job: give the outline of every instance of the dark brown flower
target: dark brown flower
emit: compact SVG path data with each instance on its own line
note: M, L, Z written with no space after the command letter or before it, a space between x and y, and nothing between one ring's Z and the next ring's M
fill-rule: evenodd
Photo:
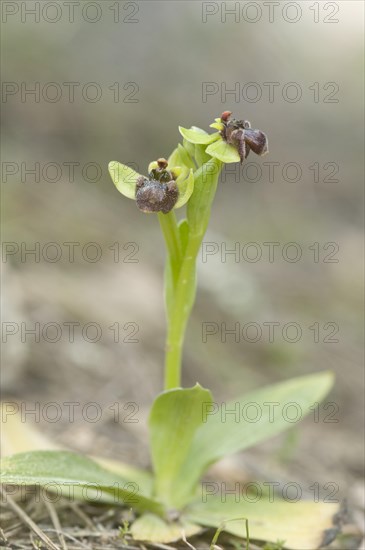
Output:
M256 129L252 129L250 122L245 120L231 119L231 112L225 111L221 116L221 121L223 125L223 128L220 132L221 136L227 143L236 147L240 157L241 165L248 155L251 149L257 154L261 156L268 152L268 141L266 135L261 131Z
M173 174L167 170L168 163L165 159L161 158L157 160L157 167L151 170L148 177L141 176L137 179L136 186L136 200L138 208L144 212L162 212L166 214L172 210L178 200L179 194L178 188Z

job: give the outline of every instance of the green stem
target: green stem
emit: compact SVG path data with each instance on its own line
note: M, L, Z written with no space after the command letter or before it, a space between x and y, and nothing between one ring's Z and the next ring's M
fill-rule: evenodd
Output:
M183 345L187 323L195 300L196 278L196 261L209 220L211 207L215 194L222 163L214 159L210 159L207 163L198 169L195 175L195 190L189 202L187 211L189 227L189 237L182 259L176 264L173 260L171 264L174 284L172 304L168 309L168 326L165 362L165 390L181 386L181 366ZM176 270L178 274L176 279Z
M174 210L173 210L166 214L159 212L158 215L160 226L164 236L166 244L168 255L167 261L170 261L173 274L173 279L176 283L178 276L178 270L181 260L181 249L178 231L176 216Z
M200 248L201 239L191 239L188 244L181 267L175 294L173 311L169 320L166 346L165 367L165 389L172 389L181 385L181 373L182 351L187 323L194 302L195 294L196 264L196 258Z

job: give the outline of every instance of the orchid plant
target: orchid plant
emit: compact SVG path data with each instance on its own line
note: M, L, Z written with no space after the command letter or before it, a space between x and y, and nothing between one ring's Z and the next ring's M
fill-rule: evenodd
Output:
M91 458L63 450L34 450L35 445L29 445L27 451L3 458L1 480L5 484L42 485L52 491L52 483L66 496L70 496L70 487L75 498L90 499L91 485L100 502L123 505L133 510L133 520L127 531L134 540L156 543L169 543L198 534L208 527L217 529L214 543L221 530L245 539L247 549L250 539L277 542L293 550L313 549L328 541L336 530L332 523L339 506L335 503L301 501L294 503L265 495L250 500L237 498L237 494L220 495L216 489L207 492L201 482L209 467L225 456L252 446L293 426L281 412L292 402L304 413L309 413L313 404L323 399L332 386L333 378L329 371L308 375L254 391L223 405L214 402L210 391L197 384L191 388L181 388L181 368L185 330L195 300L197 258L208 224L221 170L226 163L244 162L251 150L260 156L268 152L268 140L263 132L252 128L248 121L234 119L227 110L210 125L216 132L209 133L197 127L179 128L182 140L167 159L161 158L149 164L146 175L140 175L130 167L114 161L109 164L110 175L118 191L127 198L135 200L140 211L157 215L166 245L165 292L167 326L164 389L154 402L149 415L149 425L152 472L143 471L132 466L95 457ZM255 422L237 421L234 415L225 415L223 411L235 408L241 410L253 403L262 413ZM186 216L177 221L176 210L185 206ZM273 415L268 403L275 403L277 414Z

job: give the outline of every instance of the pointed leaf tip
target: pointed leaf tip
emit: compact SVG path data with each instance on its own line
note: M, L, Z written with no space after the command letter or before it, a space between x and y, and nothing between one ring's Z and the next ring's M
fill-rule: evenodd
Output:
M224 409L218 406L207 416L206 421L197 430L188 453L180 472L180 477L186 481L182 491L189 494L193 489L187 485L192 479L196 484L207 467L226 455L245 449L282 432L287 429L307 415L311 413L313 404L322 400L328 393L333 385L334 377L332 372L326 371L295 378L255 390L226 404ZM233 415L224 415L223 410L236 410L237 405L242 412L248 403L255 403L260 413L255 422L245 421L244 415L240 415L238 422ZM294 421L283 413L293 402L300 413ZM178 495L178 490L182 487L176 487L175 498L184 499L184 494ZM275 412L271 415L269 403L275 403Z
M185 477L181 477L179 473L183 463L190 450L191 444L198 428L202 425L204 404L212 402L211 392L197 385L192 388L178 388L166 391L159 395L154 402L150 413L149 424L152 459L156 478L156 483L155 487L157 496L164 500L170 507L179 508L181 503L175 498L181 488L185 486L189 474Z

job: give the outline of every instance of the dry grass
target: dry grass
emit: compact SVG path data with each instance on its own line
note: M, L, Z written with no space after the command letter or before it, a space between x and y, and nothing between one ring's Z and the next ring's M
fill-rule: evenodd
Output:
M2 497L1 508L2 528L0 528L0 548L6 550L29 550L33 549L62 550L143 550L152 549L171 550L192 548L202 550L209 550L214 534L214 530L206 530L200 535L173 545L138 543L132 540L127 528L134 517L130 510L102 505L76 502L61 498L55 503L51 503L52 497L46 498L44 492L36 491L25 499L19 495L11 496L4 489L1 493ZM344 526L343 532L328 548L335 550L353 550L363 548L361 544L362 534L355 524L349 523ZM245 546L244 541L222 533L215 548L242 550ZM250 542L250 550L280 550L273 545L259 546Z

